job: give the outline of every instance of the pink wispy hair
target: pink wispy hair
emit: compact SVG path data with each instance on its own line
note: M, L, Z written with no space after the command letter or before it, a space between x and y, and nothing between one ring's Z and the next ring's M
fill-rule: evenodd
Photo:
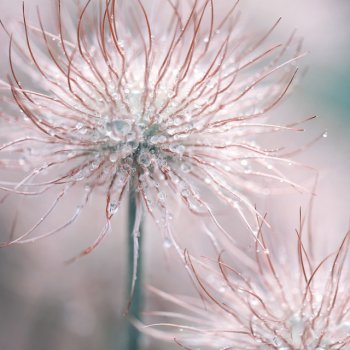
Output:
M148 314L158 320L167 318L170 322L159 322L144 330L154 336L175 342L185 349L196 349L204 347L209 349L240 350L316 350L345 350L350 348L350 292L348 286L350 276L349 253L350 230L345 234L336 250L331 252L322 245L316 246L316 239L323 239L306 228L305 220L300 216L300 226L290 235L281 232L277 235L270 232L264 234L261 226L258 236L261 244L255 243L255 250L247 252L234 247L223 252L216 261L202 258L198 259L185 252L188 269L200 298L171 295L152 287L150 288L154 293L177 307L176 312L149 312Z
M251 192L265 193L267 185L273 182L278 189L282 183L300 189L285 173L294 162L284 157L288 152L279 147L267 149L258 143L259 135L302 130L297 123L281 126L267 122L270 112L286 95L296 75L296 61L302 55L300 42L292 35L284 44L272 45L266 43L279 22L258 38L241 31L238 20L237 1L223 17L216 12L214 0L197 0L186 3L170 0L153 3L153 12L140 0L121 2L116 0L90 1L76 6L77 16L67 15L61 0L49 2L57 7L51 31L46 29L45 22L38 9L36 24L30 24L23 4L23 24L13 34L2 24L9 37L8 54L10 73L6 80L0 82L4 94L3 103L0 153L3 178L0 189L5 193L3 199L15 193L35 200L51 192L54 198L38 221L22 234L11 232L11 238L1 246L33 242L61 231L76 222L95 192L105 194L105 225L95 241L78 256L82 256L92 251L111 230L111 221L130 188L137 192L137 209L134 235L137 242L143 208L154 218L166 240L174 243L170 222L173 202L181 202L193 213L211 221L221 233L229 236L215 215L207 192L238 212L253 232L250 221L256 212L248 197ZM81 192L81 199L71 217L45 233L37 234L43 223L55 214L57 207L75 189ZM24 174L20 180L12 181L13 171ZM165 14L163 20L154 17L151 13Z

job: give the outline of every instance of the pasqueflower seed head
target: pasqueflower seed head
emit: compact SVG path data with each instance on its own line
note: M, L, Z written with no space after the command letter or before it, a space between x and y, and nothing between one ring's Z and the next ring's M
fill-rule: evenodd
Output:
M213 0L200 0L185 2L167 0L151 2L151 6L142 0L122 1L86 1L84 6L69 4L67 10L61 0L51 2L57 9L54 21L49 21L38 12L37 22L30 24L23 6L23 24L12 33L6 25L2 24L9 37L8 53L10 73L1 83L3 98L1 138L4 142L0 148L4 176L13 170L26 172L23 178L16 182L5 179L1 182L1 190L37 198L45 192L57 193L46 212L33 227L7 244L30 242L59 231L76 221L94 192L104 193L106 225L95 243L82 254L91 251L110 230L110 222L130 188L137 193L137 208L144 207L162 228L168 240L172 235L168 219L173 215L171 202L181 202L192 212L208 218L226 234L213 212L208 193L235 209L248 222L247 216L255 212L254 207L245 196L252 191L265 193L269 181L282 182L295 186L283 173L282 168L292 163L279 156L278 147L269 150L258 144L258 135L285 130L300 130L294 125L285 127L268 124L266 120L270 112L286 94L296 73L295 63L300 54L300 46L291 38L285 44L272 46L266 43L276 25L260 36L249 35L241 30L238 22L237 3L223 15L219 14ZM85 191L74 215L54 230L44 234L36 234L37 230L74 189L84 187ZM72 14L75 5L78 15Z
M318 249L314 246L316 235L303 236L302 224L294 236L283 236L284 244L278 238L270 233L263 236L260 230L259 235L262 246L256 245L256 252L226 251L216 262L207 260L198 260L186 254L187 262L201 298L178 297L153 289L161 297L177 305L177 312L151 312L158 319L167 315L169 322L156 324L163 329L148 330L153 335L174 340L186 349L256 350L350 350L350 295L348 285L350 274L348 254L349 250L350 232L346 234L336 250L331 252L320 245ZM166 332L163 327L171 327ZM320 250L326 250L325 256ZM225 263L226 258L231 262Z

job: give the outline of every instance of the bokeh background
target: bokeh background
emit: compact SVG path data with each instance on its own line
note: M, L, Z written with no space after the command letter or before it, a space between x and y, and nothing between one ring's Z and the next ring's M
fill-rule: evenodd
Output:
M59 235L32 245L19 246L0 250L0 350L63 350L78 349L91 350L102 349L107 350L120 349L125 324L122 315L127 302L125 291L125 248L124 225L125 208L122 209L115 222L114 232L94 253L72 265L66 266L63 262L74 255L92 241L101 224L96 214L101 200L97 195L82 218L75 227ZM275 35L283 40L296 28L299 37L304 37L304 47L308 54L299 65L308 70L293 93L278 110L283 121L301 120L313 114L320 117L305 126L307 130L299 140L301 144L327 130L328 136L305 151L298 159L318 169L320 176L313 215L319 243L325 246L344 233L350 222L349 200L350 196L350 137L350 37L350 2L346 0L243 0L240 5L247 30L258 31L266 29L281 16L282 21ZM145 283L180 293L186 293L190 286L181 265L170 254L164 254L160 236L149 223L145 238ZM305 196L294 194L267 200L263 203L277 229L285 231L297 226L298 208L306 205ZM38 202L35 206L22 205L21 200L11 198L0 206L0 237L5 238L11 224L10 218L18 208L22 213L23 221L44 208L45 204ZM0 0L0 17L6 24L21 17L21 0ZM181 217L181 232L195 242L196 249L205 251L205 244L193 229L193 223L179 210ZM0 61L1 77L7 76L7 37L0 32ZM51 16L50 0L24 0L29 13L34 13L36 4L41 4L43 12ZM152 350L171 349L171 345L143 337L143 348ZM148 309L161 309L163 302L147 296ZM219 8L226 0L215 0Z

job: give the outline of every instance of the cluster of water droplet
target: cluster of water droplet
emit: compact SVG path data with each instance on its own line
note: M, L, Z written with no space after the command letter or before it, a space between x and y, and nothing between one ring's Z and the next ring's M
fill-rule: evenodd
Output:
M281 350L299 350L303 349L308 350L334 350L339 347L334 347L335 345L340 346L344 346L344 342L341 341L335 342L334 335L339 339L346 339L350 331L350 323L346 322L341 324L337 324L332 320L327 326L326 321L326 317L321 316L318 320L313 321L314 319L311 314L306 313L302 315L299 313L295 313L283 322L279 328L275 330L274 335L267 338L276 349ZM267 349L265 344L260 348L263 350ZM256 341L260 342L259 339Z
M100 154L107 154L110 162L122 164L129 166L132 171L143 170L147 169L151 170L153 165L159 167L166 166L168 161L172 159L176 161L181 158L185 151L185 145L177 142L172 142L169 135L159 132L159 128L157 124L146 125L139 116L133 116L121 115L114 118L102 117L99 128L91 130L96 139L96 130L98 134L98 140L104 142L99 142L99 148ZM191 170L191 166L187 163L182 163L182 169L185 173ZM75 127L78 131L82 130L84 126L80 123Z

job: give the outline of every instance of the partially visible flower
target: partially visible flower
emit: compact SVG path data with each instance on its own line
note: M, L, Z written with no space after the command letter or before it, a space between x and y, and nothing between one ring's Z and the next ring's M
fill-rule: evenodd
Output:
M214 215L208 192L237 211L250 226L248 215L255 214L255 208L245 196L252 191L266 193L269 181L282 182L295 186L284 174L283 167L293 163L279 157L279 147L269 150L258 144L258 135L284 130L301 130L294 125L285 127L265 123L269 113L286 94L296 73L295 63L300 54L300 46L292 38L282 45L263 47L273 28L257 39L238 28L236 4L224 17L215 12L214 0L195 1L188 6L169 0L152 3L153 9L149 11L140 0L98 2L99 8L91 0L78 9L78 16L69 16L57 1L57 29L50 31L45 29L45 22L38 13L38 25L29 24L23 7L23 31L10 35L9 58L11 76L0 84L13 94L4 98L8 108L2 114L1 138L4 144L0 147L3 169L2 191L35 197L50 192L56 194L46 213L26 232L4 244L32 242L60 231L77 220L94 192L104 192L106 225L94 244L81 254L89 253L110 230L110 222L128 190L137 191L138 224L142 205L153 216L170 242L172 237L169 221L173 214L171 202L182 201L192 213L208 216L220 230L227 234ZM57 207L74 189L84 187L85 191L71 218L50 232L35 235L40 227L55 211ZM5 180L5 176L12 176L12 170L25 172L21 181Z
M173 340L187 349L264 350L350 350L350 293L349 288L350 268L349 253L350 230L344 237L338 249L334 252L323 255L315 245L316 235L303 233L302 223L293 238L285 235L278 236L259 233L260 245L256 244L256 252L240 252L236 249L223 253L230 259L230 263L225 263L221 255L216 262L191 258L186 252L189 267L201 298L184 298L172 296L158 290L154 290L157 294L178 306L177 313L163 312L153 312L152 316L165 316L175 322L157 324L163 327L170 327L169 331L154 329L151 333ZM281 245L281 237L285 243Z

